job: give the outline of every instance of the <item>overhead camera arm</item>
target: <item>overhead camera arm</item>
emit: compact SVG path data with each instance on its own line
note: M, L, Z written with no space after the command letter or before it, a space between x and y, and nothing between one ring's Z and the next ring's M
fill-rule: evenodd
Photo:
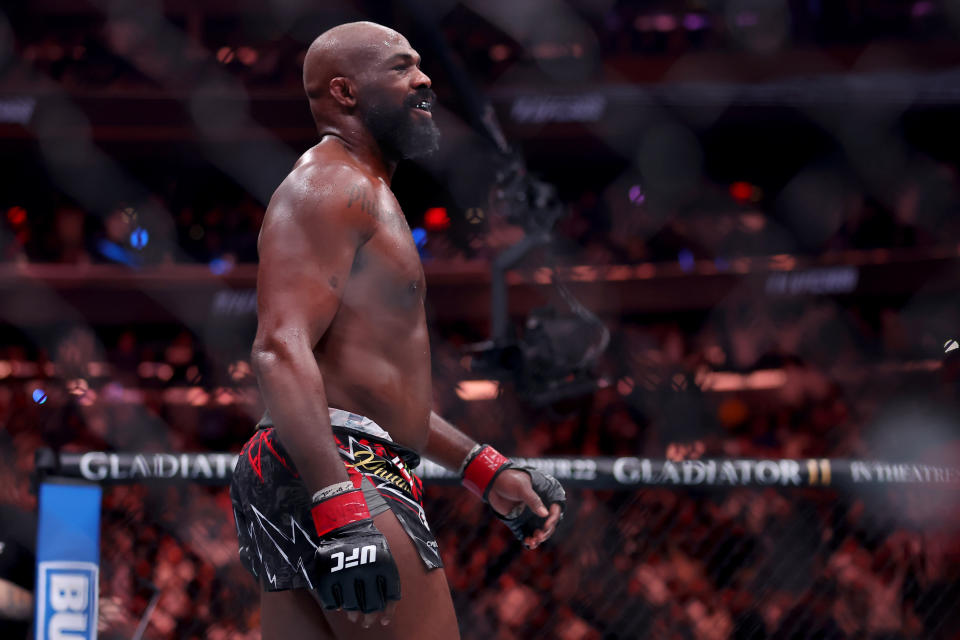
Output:
M468 75L456 61L435 20L416 0L405 0L404 4L417 25L421 43L442 65L461 100L470 124L493 145L499 157L493 197L507 220L522 227L526 233L520 241L500 252L493 260L491 266L491 341L474 346L475 358L487 356L488 364L500 361L503 354L514 350L526 359L525 350L532 349L522 341L518 343L511 332L506 274L535 249L549 245L552 241L551 230L566 211L554 186L529 174L521 154L508 144L490 101L476 88ZM584 325L599 328L599 341L586 347L575 368L580 371L607 347L610 332L597 317L578 302L562 283L556 282L556 286L573 313ZM580 379L573 387L541 390L541 395L560 398L566 395L577 395L596 387L593 383L586 384Z
M533 233L528 232L520 241L499 253L494 259L491 266L491 307L490 311L491 329L491 336L495 346L503 346L512 341L509 326L509 312L508 295L506 281L506 273L523 259L531 250L550 244L552 239L549 231L538 231Z

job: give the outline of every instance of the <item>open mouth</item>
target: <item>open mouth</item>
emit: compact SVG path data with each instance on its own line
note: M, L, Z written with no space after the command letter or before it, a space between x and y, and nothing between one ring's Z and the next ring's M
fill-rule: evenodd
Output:
M426 100L422 100L414 104L413 108L430 113L432 112L432 103Z

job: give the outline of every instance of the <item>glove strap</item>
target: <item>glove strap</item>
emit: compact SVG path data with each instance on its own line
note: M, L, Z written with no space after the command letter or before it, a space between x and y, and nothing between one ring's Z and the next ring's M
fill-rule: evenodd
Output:
M366 502L360 489L350 491L338 494L320 501L310 510L318 536L323 536L334 530L360 520L371 518Z
M484 445L467 463L462 473L462 485L486 502L487 490L489 486L509 460L490 445Z

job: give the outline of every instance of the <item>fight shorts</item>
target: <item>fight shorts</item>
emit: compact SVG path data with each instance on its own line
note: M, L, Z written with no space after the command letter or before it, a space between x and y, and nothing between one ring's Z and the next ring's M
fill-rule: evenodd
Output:
M311 512L311 496L302 482L292 460L281 444L272 423L267 418L259 423L257 432L243 447L233 474L230 491L238 535L240 560L267 592L300 588L313 589L315 573L313 559L318 540ZM331 408L331 422L336 444L351 481L362 490L372 517L390 508L412 541L427 569L443 567L436 541L426 520L422 500L422 481L410 471L419 465L420 459L414 451L393 442L385 431L366 417Z

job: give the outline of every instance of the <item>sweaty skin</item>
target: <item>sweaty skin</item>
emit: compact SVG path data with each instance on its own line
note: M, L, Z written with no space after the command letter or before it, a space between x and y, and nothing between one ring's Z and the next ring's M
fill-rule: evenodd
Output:
M389 186L403 141L379 138L372 132L371 113L399 114L399 124L429 130L429 112L409 106L429 94L430 80L419 68L420 57L401 34L374 23L343 24L323 34L311 46L304 61L304 85L321 140L303 155L271 198L259 236L258 329L250 358L263 396L279 436L310 493L349 479L333 440L328 406L367 416L388 431L393 439L455 471L476 442L432 412L430 353L424 309L425 284L423 270L403 213ZM375 525L387 536L401 576L402 599L380 614L362 615L362 626L396 623L369 636L349 624L361 618L355 611L346 615L319 610L308 594L298 590L262 594L263 638L287 638L307 626L314 637L388 638L417 636L423 640L457 638L456 621L443 571L427 572L390 511L376 516ZM490 490L490 505L502 514L523 503L548 520L526 543L533 548L551 536L561 514L557 504L546 510L523 471L507 470L499 475Z
M328 405L364 415L388 429L396 441L422 452L427 439L431 401L430 353L424 309L425 280L419 256L401 209L387 183L356 160L338 137L328 136L303 155L270 204L260 235L260 307L268 315L260 321L264 328L271 319L282 327L294 313L312 319L315 329L308 337ZM271 266L298 261L298 271L310 270L302 278L292 277L289 269ZM269 300L288 295L290 303L278 308L270 305ZM279 426L282 409L275 409L268 395L268 404ZM291 309L290 305L314 307L303 311Z

